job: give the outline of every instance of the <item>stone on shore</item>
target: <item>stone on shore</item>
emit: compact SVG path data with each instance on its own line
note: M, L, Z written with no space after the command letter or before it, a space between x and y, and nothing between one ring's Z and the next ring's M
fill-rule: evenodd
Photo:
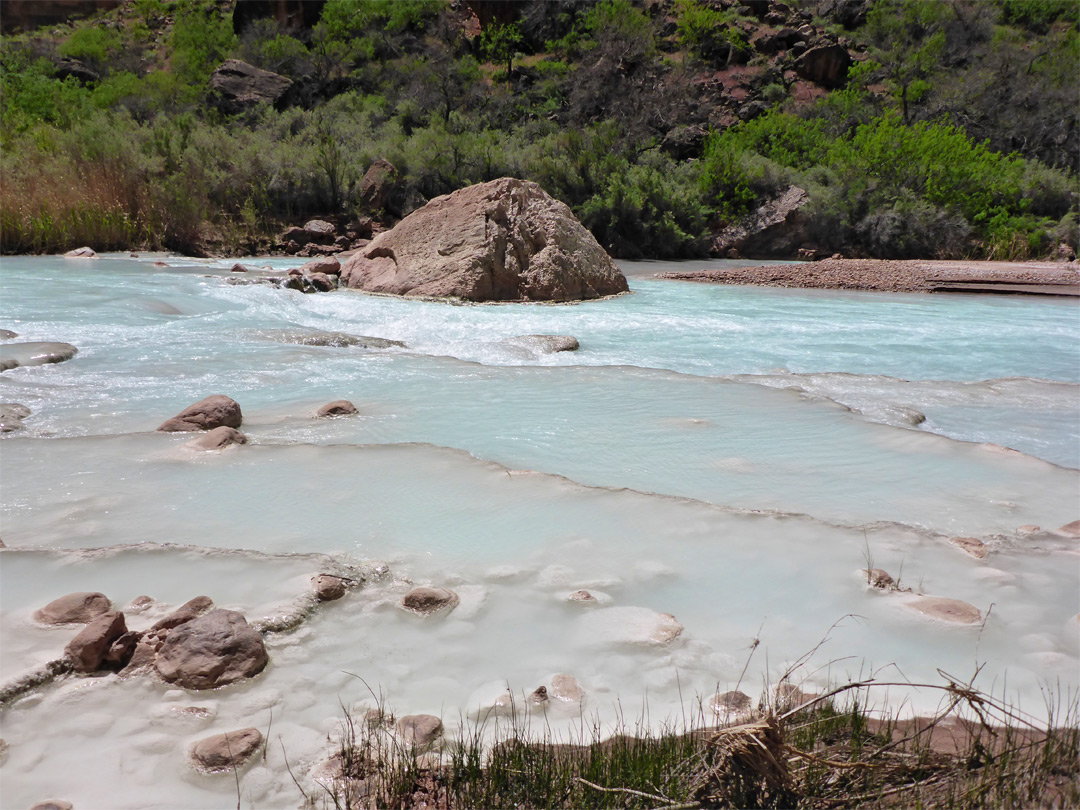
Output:
M320 574L312 578L313 590L318 601L332 601L342 598L345 594L347 590L345 580L340 577L328 574Z
M49 603L34 613L34 619L41 623L51 625L71 624L75 623L86 624L111 609L111 602L104 594L97 592L76 592L61 597Z
M155 660L157 671L167 681L188 689L208 689L226 685L261 672L268 662L268 655L261 635L249 626L245 618L238 612L220 609L215 609L170 631Z
M242 423L242 413L238 403L225 395L212 395L190 406L158 427L157 431L168 432L183 432L206 431L223 426L238 429Z
M709 709L718 717L725 722L737 721L747 717L752 713L753 705L751 697L740 691L729 691L723 693L719 693L711 697L708 702Z
M425 615L451 609L458 604L459 599L456 593L447 589L428 587L417 587L406 594L401 603L403 607L418 614Z
M371 292L480 301L565 301L589 299L628 291L627 282L617 266L566 205L553 199L535 183L503 177L487 183L471 186L432 200L346 260L341 271L342 285Z
M190 751L191 761L196 768L208 772L219 772L239 767L253 755L263 743L263 734L257 728L245 728L211 736L198 741L192 747Z
M316 418L343 416L356 414L358 411L354 404L346 400L338 400L326 404L320 407L316 413Z
M101 666L106 653L114 642L127 632L124 614L118 611L109 611L96 617L90 622L66 645L64 653L76 672L88 673L98 670Z
M63 255L64 258L79 258L94 259L98 258L98 254L91 248L87 246L83 246L66 252Z
M74 357L79 352L76 347L67 343L51 341L12 343L0 345L0 372L21 366L34 366L64 362Z
M248 440L244 434L234 428L223 425L212 429L190 441L186 442L184 446L203 451L213 451L222 450L230 446L246 444Z
M423 746L431 744L443 734L443 724L439 718L428 714L403 716L396 722L396 730L405 742L418 746Z

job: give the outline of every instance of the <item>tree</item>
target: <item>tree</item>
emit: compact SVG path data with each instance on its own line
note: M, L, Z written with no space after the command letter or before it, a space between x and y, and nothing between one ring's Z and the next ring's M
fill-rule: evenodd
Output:
M894 97L899 101L904 123L911 123L911 105L919 102L930 89L929 79L939 64L947 40L943 25L953 12L950 5L940 0L877 0L867 17L867 30L876 46L875 55L883 67Z

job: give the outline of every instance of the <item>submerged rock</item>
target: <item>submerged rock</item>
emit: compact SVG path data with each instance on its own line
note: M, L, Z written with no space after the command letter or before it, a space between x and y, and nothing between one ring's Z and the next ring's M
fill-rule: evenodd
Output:
M108 611L94 619L85 627L66 645L64 653L75 671L86 673L93 672L100 668L107 652L113 643L127 632L124 614L118 611Z
M285 331L264 334L285 343L309 346L344 347L358 347L368 349L403 348L407 345L400 341L376 337L349 334L340 332L324 332L320 331L302 332L285 330Z
M263 735L258 729L249 727L208 737L198 741L191 747L190 754L192 763L196 768L209 772L228 770L238 767L248 760L259 748L263 742Z
M238 429L242 423L242 413L238 403L225 395L212 395L190 406L158 427L157 431L168 432L183 432L206 431L223 426Z
M591 603L595 604L598 601L595 596L586 590L579 590L572 593L567 597L568 601L575 602Z
M457 605L459 600L458 595L452 591L443 588L419 587L412 590L404 596L402 603L403 607L418 614L425 615L451 609Z
M104 594L97 592L76 592L61 597L49 603L34 613L34 619L44 624L54 625L78 623L84 624L109 611L112 603Z
M358 413L356 406L347 400L340 400L328 403L319 408L315 415L319 418L352 415Z
M982 619L982 614L977 608L970 604L957 599L919 595L905 600L904 604L911 609L927 617L954 624L978 624Z
M87 246L82 247L67 251L63 255L64 258L83 258L94 259L98 258L98 254L91 248Z
M548 695L555 700L570 704L581 704L584 698L584 692L579 683L570 675L560 673L551 677L547 690Z
M580 618L583 635L591 642L603 644L664 645L676 639L683 632L683 627L671 614L655 612L647 608L626 606L602 608L590 611Z
M215 609L170 631L155 660L156 669L166 681L190 689L209 689L228 684L258 674L266 665L268 658L262 636L249 626L244 616L235 611Z
M986 544L982 541L976 538L966 537L950 537L949 542L967 554L978 559L983 559L987 556L988 550Z
M13 331L5 329L0 329L0 339L4 340L13 339L19 336L17 333Z
M60 342L43 341L5 344L0 345L0 372L21 366L33 366L63 362L72 358L78 353L78 349L71 344Z
M524 346L539 353L554 353L579 350L579 342L575 337L568 335L538 335L523 335L510 339L513 343Z
M346 260L340 273L343 285L371 292L462 299L472 301L565 301L589 299L628 291L626 279L592 235L580 224L566 205L551 198L535 183L503 177L487 183L471 186L432 200Z
M31 410L25 406L18 403L2 403L0 406L0 433L12 432L21 429L25 427L22 420L31 415Z
M185 447L206 451L214 451L221 450L234 445L242 445L248 442L247 436L234 428L223 425L208 431L203 435L185 443Z

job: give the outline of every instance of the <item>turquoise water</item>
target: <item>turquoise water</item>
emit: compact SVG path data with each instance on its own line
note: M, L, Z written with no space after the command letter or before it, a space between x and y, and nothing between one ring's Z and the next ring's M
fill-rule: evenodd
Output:
M343 704L361 706L367 693L347 671L378 684L397 713L435 712L453 729L502 687L526 693L557 671L574 674L586 692L584 715L610 732L626 708L647 705L654 722L681 716L690 700L739 683L755 696L842 620L806 677L807 689L886 665L915 681L935 681L938 668L963 676L981 663L983 683L1038 713L1045 682L1079 685L1077 542L1054 530L1080 516L1080 319L1075 302L1022 297L893 295L714 286L652 279L666 263L626 264L632 295L577 305L462 306L341 292L307 296L262 285L230 285L229 263L107 256L95 261L19 257L0 259L0 327L20 333L16 341L63 341L80 349L72 361L0 373L0 401L27 404L26 429L0 438L0 601L0 680L55 658L70 633L34 625L32 610L69 591L101 589L120 607L144 592L159 600L159 613L201 592L254 618L284 612L327 564L385 564L391 573L332 605L294 633L270 638L272 667L250 683L209 695L187 696L147 680L88 679L55 685L4 711L4 802L22 806L60 792L79 806L210 807L235 804L235 784L194 776L184 764L186 746L209 733L275 720L299 779L310 780ZM217 392L240 401L250 446L200 454L183 447L190 437L153 430L189 403ZM955 628L916 617L899 596L871 592L858 572L870 560L919 593L965 600L987 617L981 626ZM241 776L245 807L297 803L279 751ZM443 619L419 620L395 607L405 589L427 583L458 591L462 604ZM299 339L327 331L403 341L405 348L299 346ZM670 644L626 643L655 614L672 613L685 630ZM514 337L569 333L581 341L577 353L542 354ZM170 727L169 710L189 700L213 709L206 728ZM992 551L984 561L968 557L946 542L953 535L978 536ZM340 397L356 403L358 416L313 420L317 406ZM934 708L937 694L895 695L913 710ZM580 587L594 592L602 604L590 610L566 601ZM552 729L581 727L579 715L548 715Z

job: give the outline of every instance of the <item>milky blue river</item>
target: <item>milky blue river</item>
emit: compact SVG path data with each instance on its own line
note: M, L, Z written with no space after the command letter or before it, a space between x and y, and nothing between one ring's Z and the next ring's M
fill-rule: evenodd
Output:
M892 679L935 680L937 668L965 677L983 665L981 685L1041 716L1043 686L1080 687L1078 541L1058 528L1080 517L1080 314L1076 301L1018 296L880 294L735 287L657 280L669 263L623 263L632 294L578 305L455 305L342 292L308 295L251 282L259 273L229 273L229 262L109 254L97 260L10 256L0 260L0 328L16 332L0 353L23 341L63 341L79 348L73 360L0 372L0 402L26 405L25 427L0 438L0 633L0 682L56 658L73 631L40 627L30 617L35 609L68 591L103 591L121 608L145 593L164 611L202 593L252 619L279 614L307 590L310 575L338 564L388 571L291 632L267 637L272 665L256 680L193 696L149 678L68 679L36 691L2 710L3 806L26 806L55 794L83 807L234 807L235 782L196 774L185 763L186 746L209 733L273 722L295 772L311 786L345 704L362 711L369 696L351 672L380 687L397 713L439 714L450 736L503 690L525 695L555 673L573 674L586 695L581 706L547 711L547 725L568 735L585 717L611 732L632 706L659 724L735 686L757 698L828 633L830 641L792 678L808 690L881 668ZM155 433L160 423L210 393L238 400L250 444L215 454L184 448L191 435ZM277 752L243 772L243 806L295 806L298 794ZM451 588L461 604L444 617L420 619L395 606L416 583ZM983 621L960 627L925 617L912 607L924 595L963 600L979 610ZM901 592L875 592L860 574L869 562L901 578ZM522 335L574 335L578 351L547 353ZM330 420L312 418L320 404L352 400L359 414ZM327 333L399 341L402 345L325 345ZM956 535L981 539L990 553L976 560L948 542ZM888 698L917 710L933 709L937 694L913 692ZM667 613L684 628L674 641L649 637ZM280 271L300 261L251 259L246 264ZM172 710L190 704L208 708L197 723ZM598 597L591 607L566 600L580 588Z

